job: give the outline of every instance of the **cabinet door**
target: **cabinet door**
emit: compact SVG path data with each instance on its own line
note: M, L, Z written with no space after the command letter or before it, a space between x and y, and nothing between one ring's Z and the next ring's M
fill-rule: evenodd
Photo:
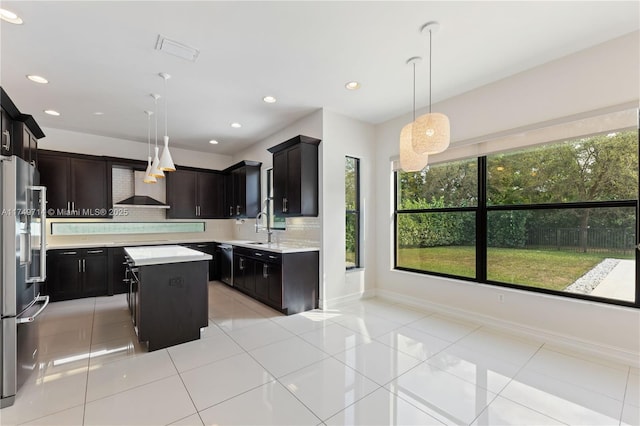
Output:
M79 251L75 250L52 250L47 253L47 270L46 291L53 301L67 300L82 297L81 278L81 256Z
M4 110L0 110L0 155L6 156L10 156L12 153L12 121L9 116Z
M80 158L70 158L71 182L71 200L75 211L73 217L109 217L108 214L110 208L109 201L111 197L108 193L108 182L107 165L106 161Z
M106 249L87 249L84 253L82 260L83 281L82 284L82 297L102 296L108 294L108 258Z
M246 217L246 171L245 167L241 167L232 171L233 181L233 209L234 217Z
M233 176L232 172L224 175L224 198L223 217L229 218L233 217L235 213L235 208L234 206L235 202L234 197Z
M224 176L217 173L210 173L200 172L198 175L198 192L199 218L210 219L220 218L224 217Z
M269 284L270 264L263 262L255 262L255 293L256 297L262 301L267 302L268 300L269 288Z
M69 194L69 188L70 184L69 177L69 162L68 158L61 156L44 154L40 154L38 168L40 175L40 184L47 187L47 216L52 217L61 217L68 216L69 203L70 199Z
M283 289L282 280L282 269L281 264L269 263L268 265L266 281L267 281L268 291L267 300L269 304L279 309L283 309L282 287Z
M125 282L126 262L124 248L120 247L113 247L108 249L109 263L108 277L109 276L108 294L116 294L127 293L129 290L129 286L128 282Z
M287 192L286 197L285 214L290 216L299 215L301 211L301 172L302 164L301 149L300 145L290 148L286 151L287 159L286 176L286 184Z
M287 195L287 151L281 151L273 154L273 202L275 215L279 216L283 216L284 200Z
M166 183L167 203L171 206L167 213L167 218L177 218L186 219L197 218L196 213L196 208L197 202L196 195L197 173L193 171L183 170L179 170L167 174Z

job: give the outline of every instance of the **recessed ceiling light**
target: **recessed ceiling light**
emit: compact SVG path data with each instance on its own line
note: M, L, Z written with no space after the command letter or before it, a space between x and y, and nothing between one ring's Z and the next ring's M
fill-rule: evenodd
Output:
M104 115L104 112L98 111L94 112L93 111L93 115L98 116L100 116Z
M351 90L356 90L360 88L360 83L356 81L351 81L345 84L346 89Z
M49 110L44 110L44 114L45 113L49 115L56 116L60 116L60 113L54 110L53 110L47 109Z
M214 140L210 140L209 143L215 145L219 143L217 140L213 139Z
M31 81L36 83L43 84L47 84L48 82L49 81L45 78L41 76L35 75L27 75L26 77Z
M0 19L7 22L19 25L23 23L23 21L17 14L6 9L0 8Z
M267 103L274 103L276 102L276 98L272 96L265 96L263 99L264 102Z
M233 122L232 124L231 122L231 127L236 128L241 128L242 126L241 124L237 122Z

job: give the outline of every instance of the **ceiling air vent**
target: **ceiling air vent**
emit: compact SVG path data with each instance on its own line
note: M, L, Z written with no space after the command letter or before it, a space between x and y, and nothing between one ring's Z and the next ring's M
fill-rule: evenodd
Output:
M156 44L155 49L193 62L198 58L199 54L199 50L195 48L168 38L162 35L158 35L158 38Z

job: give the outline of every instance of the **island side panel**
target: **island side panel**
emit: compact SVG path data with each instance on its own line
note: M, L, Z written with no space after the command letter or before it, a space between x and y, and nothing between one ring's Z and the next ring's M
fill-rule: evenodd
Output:
M287 253L282 255L282 277L284 314L289 315L314 309L318 307L319 297L319 254L316 250L309 252Z
M148 341L150 351L160 349L200 338L200 328L208 326L208 261L197 261L154 265L140 266L139 270L140 286L138 296L138 337L140 341Z

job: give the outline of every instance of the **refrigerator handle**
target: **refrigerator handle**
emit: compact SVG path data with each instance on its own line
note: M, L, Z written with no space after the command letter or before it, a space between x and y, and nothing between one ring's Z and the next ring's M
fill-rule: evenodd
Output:
M10 133L8 130L4 130L2 133L5 137L5 141L2 145L2 149L3 147L5 150L10 152L11 150L11 142Z
M40 315L48 305L49 303L49 296L47 295L45 296L39 296L36 298L36 302L44 302L40 309L33 315L32 316L24 317L20 317L16 318L16 322L17 324L21 324L35 321L36 317Z
M30 277L26 282L42 282L46 280L46 186L31 186L28 188L34 191L39 191L40 195L39 209L40 215L40 259L39 257L40 265L40 276Z

